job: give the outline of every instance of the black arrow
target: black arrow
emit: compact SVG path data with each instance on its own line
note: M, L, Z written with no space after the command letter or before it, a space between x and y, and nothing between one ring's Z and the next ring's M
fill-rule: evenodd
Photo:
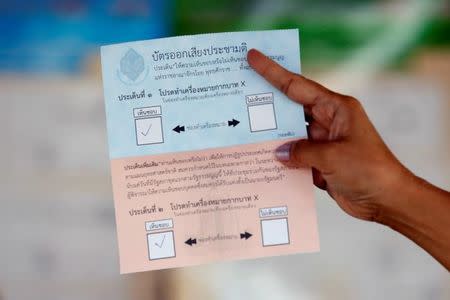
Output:
M244 232L246 233L240 233L240 238L243 239L245 238L246 240L252 236L252 234L246 231Z
M173 131L178 132L176 133L184 132L185 130L185 126L183 126L177 125L174 129L173 127Z
M192 244L197 244L197 240L194 238L195 239L190 238L186 241L184 242L190 246L194 245Z
M240 123L240 121L236 120L234 118L230 121L228 121L228 126L232 126L234 127Z

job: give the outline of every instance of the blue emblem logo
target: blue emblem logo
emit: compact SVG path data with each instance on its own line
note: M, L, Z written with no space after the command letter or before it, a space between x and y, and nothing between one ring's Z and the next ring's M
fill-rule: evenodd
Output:
M149 70L147 66L146 68L144 57L137 52L133 49L129 49L125 54L120 61L120 67L118 71L117 71L119 79L125 84L130 85L135 85L140 83L147 77Z

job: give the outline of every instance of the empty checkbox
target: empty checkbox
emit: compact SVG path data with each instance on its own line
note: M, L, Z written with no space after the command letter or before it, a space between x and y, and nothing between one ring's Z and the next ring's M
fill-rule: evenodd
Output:
M289 244L289 231L287 218L281 218L279 219L274 219L262 220L261 223L262 238L263 246L269 246L282 245Z
M172 230L166 232L152 233L147 235L148 243L149 259L152 260L175 257L174 235Z
M276 129L277 127L275 115L274 104L269 102L268 104L264 104L248 106L248 111L250 123L250 128L252 132L271 130Z

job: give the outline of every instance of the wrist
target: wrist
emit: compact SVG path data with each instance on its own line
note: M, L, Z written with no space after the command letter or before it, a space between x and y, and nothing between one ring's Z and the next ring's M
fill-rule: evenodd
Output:
M374 221L387 226L409 238L424 249L450 270L450 258L448 254L450 251L450 233L447 229L450 225L450 220L446 213L450 208L450 193L440 189L434 186L405 169L406 171L395 184L390 187L388 195L379 203L378 212Z
M418 192L419 192L418 183L420 179L402 165L399 163L394 172L390 172L388 176L383 176L384 180L383 191L377 201L377 213L374 219L375 222L391 227L395 226L396 218L401 216L411 197L410 196Z

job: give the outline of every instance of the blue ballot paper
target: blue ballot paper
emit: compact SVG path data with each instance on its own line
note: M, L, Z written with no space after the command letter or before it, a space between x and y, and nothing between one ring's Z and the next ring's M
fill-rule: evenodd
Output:
M294 73L300 73L299 46L299 34L297 29L283 30L226 33L194 35L134 42L101 47L102 68L111 158L192 150L251 143L282 138L306 137L302 107L288 100L286 96L263 81L249 66L246 60L246 53L250 48L264 49L264 53ZM142 121L143 116L159 116L159 119ZM154 130L147 132L150 127Z

